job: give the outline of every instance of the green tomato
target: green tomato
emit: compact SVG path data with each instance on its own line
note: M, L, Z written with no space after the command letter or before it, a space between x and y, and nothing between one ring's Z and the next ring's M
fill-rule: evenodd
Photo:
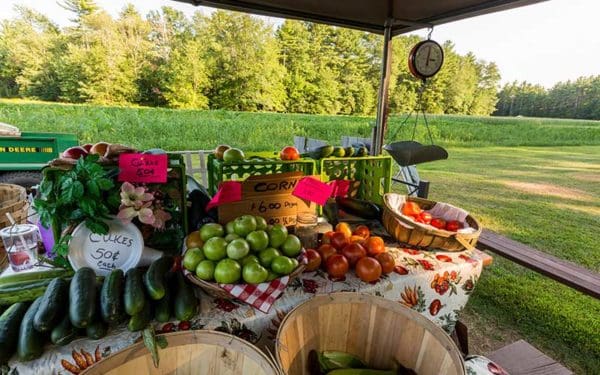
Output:
M237 282L241 277L242 268L238 262L232 259L223 259L217 263L214 273L214 278L217 283L228 284L233 284Z
M200 236L202 240L206 242L209 239L215 237L222 237L224 234L224 229L220 224L216 223L208 223L203 225L200 229Z
M245 238L249 233L255 230L257 225L255 217L251 215L244 215L239 217L234 220L234 230L236 234L240 236Z
M271 269L278 274L283 275L287 275L293 272L295 268L294 263L291 258L284 256L278 256L273 259L271 265Z
M281 224L277 224L272 226L268 232L269 238L269 246L275 248L279 248L285 241L287 237L288 233L287 228Z
M281 246L282 253L289 257L297 257L301 252L302 246L301 242L297 236L291 234L286 237L284 242Z
M240 260L241 265L244 266L245 266L250 263L256 263L260 264L260 262L257 256L255 255L247 255L247 256Z
M225 230L227 234L235 234L234 220L233 222L233 220L226 223Z
M264 250L263 250L258 253L258 257L260 261L261 264L265 267L270 267L272 262L274 258L281 255L279 251L276 249L272 248L268 248Z
M273 280L279 277L280 277L280 275L276 273L271 270L268 270L268 275L266 281L268 282Z
M269 274L268 270L259 264L257 263L251 262L244 266L242 270L242 276L244 281L249 284L259 284L266 281Z
M265 219L263 217L259 216L255 216L255 221L256 219L257 225L256 230L266 230L267 228L267 223Z
M269 244L269 238L267 233L263 230L257 230L250 233L245 237L250 246L251 250L256 251L261 251L267 248Z
M199 248L191 248L186 251L183 260L182 264L184 268L191 272L195 270L197 265L205 258L203 251Z
M215 262L214 262L210 260L204 260L200 262L199 262L195 270L196 277L197 277L202 280L208 281L212 281L214 277L215 267Z
M250 252L250 248L247 242L243 239L238 238L230 242L227 246L227 256L231 259L238 260L243 258L247 256Z
M226 257L227 253L226 249L227 247L227 243L224 238L218 237L212 237L206 241L203 247L204 256L209 260L218 261Z
M241 237L234 233L230 233L232 234L227 234L224 239L229 243L230 242L236 239L242 238Z

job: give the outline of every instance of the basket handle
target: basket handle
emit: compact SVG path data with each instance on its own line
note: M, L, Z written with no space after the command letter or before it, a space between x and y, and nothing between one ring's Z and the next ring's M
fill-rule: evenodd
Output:
M468 250L471 251L475 250L475 247L460 235L458 234L457 234L454 236L456 240Z

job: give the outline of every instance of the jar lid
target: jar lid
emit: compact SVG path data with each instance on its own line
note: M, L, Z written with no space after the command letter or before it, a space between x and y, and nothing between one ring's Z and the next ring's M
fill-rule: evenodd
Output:
M16 225L11 225L7 227L0 229L0 236L5 237L24 236L33 233L37 232L38 230L37 226L30 224L14 224Z
M313 213L309 212L302 212L297 214L297 223L304 224L317 224L317 215Z

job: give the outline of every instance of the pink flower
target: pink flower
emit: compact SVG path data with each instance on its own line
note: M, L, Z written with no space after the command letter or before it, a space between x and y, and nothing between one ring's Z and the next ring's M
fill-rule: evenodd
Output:
M155 209L153 213L154 215L154 222L152 225L156 228L160 229L164 228L166 221L170 220L171 219L171 215L167 212L161 209Z
M145 204L143 203L150 201L154 198L153 194L146 192L146 188L142 187L136 187L128 182L124 182L121 187L121 194L120 192L122 206L123 205L139 209Z

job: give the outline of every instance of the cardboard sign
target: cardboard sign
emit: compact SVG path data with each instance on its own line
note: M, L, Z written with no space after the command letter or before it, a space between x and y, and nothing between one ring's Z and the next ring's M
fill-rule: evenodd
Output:
M154 154L128 153L119 155L119 167L120 171L117 179L121 182L148 183L165 183L167 180L167 172L168 158L166 154L152 155Z
M302 199L314 202L320 205L325 205L328 199L332 194L333 186L322 182L317 179L310 177L305 177L300 180L292 193L295 196Z
M286 226L296 225L296 217L299 212L315 212L316 205L292 195L292 193L301 179L305 177L301 172L292 172L290 173L275 174L260 176L252 176L242 182L242 198L240 201L223 204L218 207L219 222L223 224L241 215L246 214L261 216L265 218L268 224L282 224Z

